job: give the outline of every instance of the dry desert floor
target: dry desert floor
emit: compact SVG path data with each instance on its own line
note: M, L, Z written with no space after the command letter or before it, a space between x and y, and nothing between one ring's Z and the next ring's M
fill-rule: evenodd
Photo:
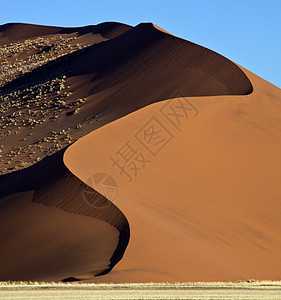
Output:
M24 282L14 283L4 282L0 283L0 295L1 299L281 299L281 281L249 281L239 282L218 282L178 283L164 283L132 284L108 284L50 283L22 283Z

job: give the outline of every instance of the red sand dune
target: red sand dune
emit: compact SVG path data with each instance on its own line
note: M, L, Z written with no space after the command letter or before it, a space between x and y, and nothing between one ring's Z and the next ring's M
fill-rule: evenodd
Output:
M280 130L281 90L213 51L173 36L150 23L131 27L116 23L103 23L96 26L73 29L17 24L0 26L0 43L20 41L31 37L62 34L79 36L87 48L56 60L15 79L2 88L2 93L37 82L59 70L65 74L73 93L72 97L88 97L77 116L71 117L62 111L58 122L46 121L35 133L42 138L51 127L60 129L79 121L82 126L78 140L73 144L29 167L0 176L1 256L0 280L44 280L83 279L98 282L223 281L249 279L280 279L281 260L280 219ZM15 143L25 137L26 132L19 132L15 139L6 142Z

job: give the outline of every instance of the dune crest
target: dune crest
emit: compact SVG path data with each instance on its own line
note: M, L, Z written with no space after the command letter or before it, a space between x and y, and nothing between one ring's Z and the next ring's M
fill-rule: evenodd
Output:
M92 25L81 27L67 27L47 26L31 24L23 23L11 23L5 24L0 26L0 33L2 33L1 40L1 44L3 43L2 39L3 40L12 42L19 41L24 39L37 37L42 36L58 34L69 34L78 32L79 35L90 33L94 34L99 33L105 38L110 39L115 37L123 33L127 30L131 28L131 26L125 24L114 22L105 22L96 25Z
M153 27L154 27L158 30L168 34L172 35L172 34L163 29L152 23Z

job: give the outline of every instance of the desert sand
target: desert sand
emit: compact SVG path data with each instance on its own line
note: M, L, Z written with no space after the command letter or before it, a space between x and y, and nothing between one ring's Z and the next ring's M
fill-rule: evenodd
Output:
M0 45L11 45L1 47L1 99L1 140L0 213L1 219L0 280L29 280L62 281L81 280L93 282L163 282L261 280L280 280L281 258L280 180L281 176L280 108L281 90L249 71L213 51L174 36L150 23L142 23L134 27L116 23L104 23L80 28L63 28L18 24L0 25Z

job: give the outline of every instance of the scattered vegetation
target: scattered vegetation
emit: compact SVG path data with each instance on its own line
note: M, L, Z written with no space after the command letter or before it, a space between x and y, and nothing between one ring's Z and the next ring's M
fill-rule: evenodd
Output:
M7 91L3 88L0 95L0 173L7 173L27 167L39 161L46 156L54 153L70 144L80 137L76 129L82 127L79 121L79 115L81 107L87 98L75 98L72 93L71 85L66 84L67 78L66 74L57 75L53 74L51 79L46 79L40 83L34 84L31 83L28 87L16 87ZM73 42L77 37L62 38L60 35L47 38L39 38L25 40L25 41L4 46L0 48L0 87L6 84L20 76L64 55L74 52L82 48L82 46ZM71 127L63 128L63 116L70 118L73 116ZM54 124L50 129L50 121Z
M82 108L87 98L75 98L75 93L65 73L59 69L56 74L48 74L40 83L40 78L33 83L29 82L28 86L10 85L8 89L4 86L19 77L53 60L86 47L76 43L76 37L69 37L65 38L60 35L55 35L51 37L40 37L6 45L0 48L0 174L9 173L33 165L45 157L56 152L70 144L82 136L81 128L84 123Z
M38 37L34 39L28 39L22 42L14 43L0 47L0 87L20 76L37 68L47 63L65 55L69 54L82 48L81 45L73 43L76 37L63 38L61 35L47 38L45 37Z

